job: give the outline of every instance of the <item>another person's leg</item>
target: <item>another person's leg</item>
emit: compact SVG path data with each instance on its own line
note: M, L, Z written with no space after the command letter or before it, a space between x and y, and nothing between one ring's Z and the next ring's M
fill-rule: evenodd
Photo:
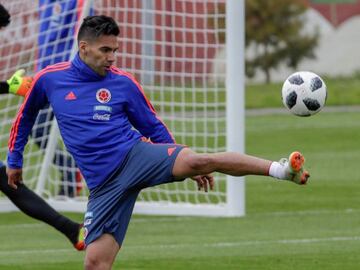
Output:
M79 235L81 232L81 225L71 220L57 212L40 197L22 183L18 184L18 188L16 190L12 188L7 184L8 180L6 172L6 166L0 162L0 190L23 212L27 215L31 217L44 222L53 227L65 235L69 239L76 249L80 250L84 250L84 243L81 235Z

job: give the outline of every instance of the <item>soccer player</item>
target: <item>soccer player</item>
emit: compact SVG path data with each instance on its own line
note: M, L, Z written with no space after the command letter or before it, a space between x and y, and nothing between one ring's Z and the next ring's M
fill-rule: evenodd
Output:
M226 152L210 154L199 154L184 146L176 144L173 137L165 125L159 118L139 83L129 74L113 66L118 45L119 27L111 17L101 15L86 17L80 27L77 39L79 52L71 62L65 62L50 66L41 71L35 76L33 86L13 125L9 141L8 164L8 183L15 189L22 178L22 154L34 121L39 110L49 102L53 108L65 145L74 158L86 180L90 193L84 224L86 232L86 244L85 269L110 269L122 244L137 196L143 188L175 181L182 181L188 177L196 181L198 188L206 191L213 188L214 182L212 171L237 176L241 176L251 174L269 176L294 182L298 184L306 184L310 174L303 169L304 157L298 152L292 153L287 161L275 162L234 152Z
M29 216L44 222L55 228L66 236L77 250L83 250L85 247L83 239L83 232L82 225L71 220L57 212L40 197L22 183L19 183L18 188L15 190L9 187L5 164L0 161L0 190L23 212ZM17 70L9 80L0 82L0 94L6 94L10 93L23 96L29 91L31 85L32 79L31 77L23 77L25 70ZM10 22L10 16L7 10L0 4L0 28L7 26Z

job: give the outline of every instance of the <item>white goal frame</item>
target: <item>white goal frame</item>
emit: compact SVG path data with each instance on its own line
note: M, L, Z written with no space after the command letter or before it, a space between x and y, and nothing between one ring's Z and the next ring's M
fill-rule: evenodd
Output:
M225 83L226 89L226 151L245 152L245 108L244 103L245 99L244 92L244 45L245 29L244 25L245 17L245 7L244 0L226 0L226 79ZM226 202L217 204L205 203L198 204L190 203L175 203L168 201L146 202L140 201L136 203L134 213L138 214L155 215L201 216L228 217L239 217L245 215L245 182L243 177L232 177L228 176L226 179ZM37 194L42 195L46 182L46 180L60 135L56 121L53 120L49 138L38 180L36 184L35 190ZM71 199L61 200L54 198L46 198L46 201L58 211L85 212L87 203L86 200ZM16 208L9 200L0 199L0 212L14 211ZM93 0L85 0L86 5L81 16L82 18L88 15ZM77 51L76 45L73 46L72 55Z

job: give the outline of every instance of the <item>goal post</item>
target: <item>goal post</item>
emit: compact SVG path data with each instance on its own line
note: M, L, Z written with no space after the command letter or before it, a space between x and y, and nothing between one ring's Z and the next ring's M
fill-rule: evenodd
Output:
M245 63L245 28L244 23L245 19L245 0L227 0L226 11L226 73L226 94L227 136L227 150L245 153L245 104L244 85L245 79L244 77L245 71L244 67ZM227 200L229 215L240 216L245 215L245 183L243 177L239 177L227 176Z
M48 34L48 40L42 46L39 42L39 30L42 26L40 13L47 9L44 6L40 8L36 1L14 0L4 5L12 14L12 23L0 32L0 37L3 41L0 45L0 79L5 80L18 68L26 68L29 75L33 75L35 66L46 61L53 63L58 59L69 60L75 51L74 33L82 18L91 13L112 16L120 26L119 51L116 61L118 67L133 74L142 85L145 91L161 118L172 132L178 143L187 145L197 152L244 151L244 0L171 0L138 0L134 1L122 0L115 1L101 0L70 0L62 1L62 6L55 6L52 1L42 0L53 14L47 18L49 28L54 27L58 30ZM33 189L59 211L85 212L88 192L75 164L64 146L50 107L44 112L44 118L36 122L24 154L24 182ZM215 190L207 193L198 191L195 182L188 180L145 189L140 193L133 213L159 215L220 216L241 216L245 214L245 188L243 179L231 177L216 173ZM11 123L23 99L10 95L0 95L0 160L6 160L7 142ZM9 211L13 209L6 198L0 195L0 211ZM38 53L51 47L54 53ZM80 1L84 4L80 14L77 5ZM70 21L64 18L78 18ZM9 38L16 35L17 39Z

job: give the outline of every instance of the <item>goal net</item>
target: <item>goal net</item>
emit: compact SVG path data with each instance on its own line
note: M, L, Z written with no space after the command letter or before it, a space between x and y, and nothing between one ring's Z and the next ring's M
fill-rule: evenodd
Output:
M133 74L141 84L160 117L172 132L178 143L187 145L197 152L217 152L226 150L227 132L225 77L225 0L208 0L204 1L192 0L94 0L65 0L59 1L41 0L37 1L14 0L2 2L11 15L11 24L0 31L0 79L5 80L20 67L26 69L28 75L33 75L40 69L57 62L70 60L76 51L75 35L82 18L90 14L104 14L113 17L120 26L119 47L116 66ZM73 211L85 211L88 193L86 185L73 159L65 149L50 107L41 111L32 132L24 154L24 182L44 198L58 210ZM195 182L187 180L182 182L168 184L146 189L141 192L135 207L135 213L159 214L223 216L236 215L230 209L244 203L244 197L229 198L229 181L224 175L215 174L216 181L215 190L207 193L198 191ZM6 160L7 142L12 122L24 98L12 95L0 95L0 160ZM14 209L4 196L1 199L0 210Z

